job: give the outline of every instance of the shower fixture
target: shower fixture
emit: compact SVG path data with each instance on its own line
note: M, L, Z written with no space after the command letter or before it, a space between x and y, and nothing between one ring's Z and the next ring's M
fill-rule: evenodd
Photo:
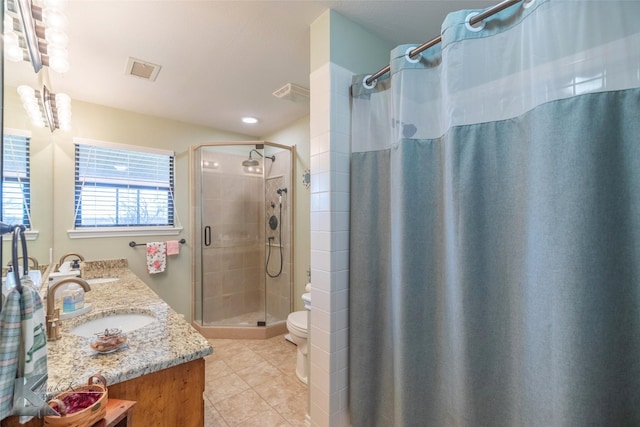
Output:
M265 267L266 274L271 278L278 278L282 272L284 259L283 258L282 228L279 223L279 219L282 220L282 195L287 193L287 187L275 189L279 197L279 217L273 214L269 219L268 224L272 231L278 229L279 239L278 243L279 248L280 260L279 271L273 275L269 270L269 264L271 257L272 242L276 239L273 237L268 237L268 252ZM273 201L271 204L273 209Z
M282 205L282 196L283 192L285 195L287 192L287 188L280 188L276 190L277 195L278 193L279 199L279 203L281 207Z
M260 152L255 149L252 149L249 153L249 157L248 159L243 161L242 164L243 167L254 167L259 166L259 161L255 159L252 159L252 152L253 152L257 153L260 157L269 159L275 162L275 155L269 156L263 156Z

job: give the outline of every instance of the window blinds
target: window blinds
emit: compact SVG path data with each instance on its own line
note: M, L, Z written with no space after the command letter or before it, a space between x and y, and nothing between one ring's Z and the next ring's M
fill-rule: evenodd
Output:
M22 224L29 230L31 226L31 220L30 211L31 207L30 176L30 168L29 137L9 134L5 133L3 139L3 165L2 196L2 222L13 225Z
M75 227L174 226L174 155L146 152L80 143L75 143Z

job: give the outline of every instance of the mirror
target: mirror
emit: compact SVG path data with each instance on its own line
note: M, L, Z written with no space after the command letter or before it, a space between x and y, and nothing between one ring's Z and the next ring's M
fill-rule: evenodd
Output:
M39 264L49 264L49 250L53 244L52 232L53 228L53 147L51 143L53 136L48 128L34 129L29 123L15 88L7 87L3 84L4 96L4 121L3 125L5 134L14 130L31 132L30 148L31 204L31 215L32 229L38 233L27 233L28 241L28 255L37 259ZM8 236L3 236L2 261L2 266L6 268L11 256L11 243Z

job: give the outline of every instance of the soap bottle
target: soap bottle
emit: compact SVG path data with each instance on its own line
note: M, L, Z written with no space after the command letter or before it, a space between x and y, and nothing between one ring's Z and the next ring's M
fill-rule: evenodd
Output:
M75 311L84 307L84 290L78 284L72 283L63 293L63 312L70 312Z

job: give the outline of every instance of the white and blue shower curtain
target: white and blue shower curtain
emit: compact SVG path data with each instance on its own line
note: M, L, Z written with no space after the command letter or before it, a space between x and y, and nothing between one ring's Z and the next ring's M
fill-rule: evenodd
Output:
M510 7L475 26L467 24L471 10L450 14L442 25L442 43L411 59L405 54L417 46L400 46L391 53L391 75L368 86L359 75L352 87L351 235L350 242L350 414L352 427L393 426L640 426L640 1L528 0Z

